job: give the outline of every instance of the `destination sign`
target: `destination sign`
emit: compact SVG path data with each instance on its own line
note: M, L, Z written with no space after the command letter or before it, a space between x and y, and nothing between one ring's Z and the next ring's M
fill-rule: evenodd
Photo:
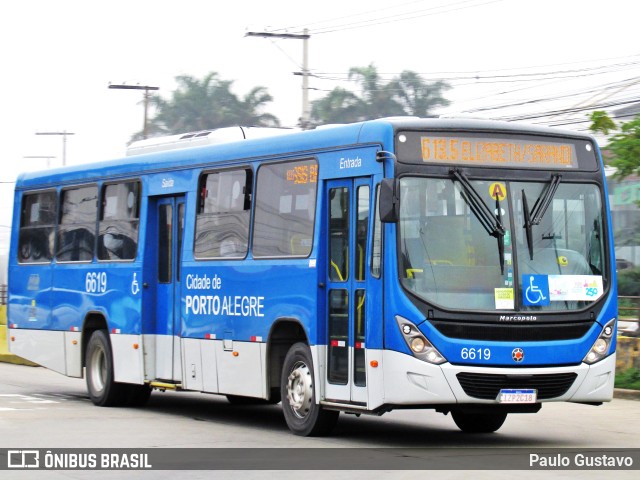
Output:
M456 163L518 167L569 168L577 168L578 164L574 145L565 143L547 142L533 142L511 139L492 139L432 136L421 136L421 156L424 162L445 163Z
M295 184L300 184L317 183L318 171L318 164L303 164L301 165L297 165L293 168L286 171L286 180Z
M520 133L489 132L401 131L396 134L396 155L399 162L426 165L435 165L555 170L574 170L598 171L597 146L588 138L568 138Z

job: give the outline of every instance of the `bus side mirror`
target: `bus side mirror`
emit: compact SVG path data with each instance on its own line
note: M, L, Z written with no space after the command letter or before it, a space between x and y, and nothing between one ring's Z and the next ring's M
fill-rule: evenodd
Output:
M396 223L399 219L399 192L398 181L395 179L383 179L380 185L379 207L380 218L383 223Z

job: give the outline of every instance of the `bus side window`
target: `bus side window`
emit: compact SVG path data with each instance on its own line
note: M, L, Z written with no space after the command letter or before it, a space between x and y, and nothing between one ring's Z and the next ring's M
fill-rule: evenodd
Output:
M240 259L245 257L248 249L249 227L253 172L250 168L235 170L227 170L203 174L200 180L199 190L200 194L196 224L194 252L196 258L233 258Z
M88 186L84 187L73 188L62 191L56 247L56 259L61 262L76 261L88 261L93 260L95 244L95 233L96 227L98 190L97 186Z
M256 193L256 204L254 221L253 252L254 257L306 257L310 255L313 244L313 233L315 216L318 167L316 160L310 160L262 165L258 171Z
M132 260L136 257L138 242L139 221L140 185L139 181L105 185L102 192L99 227L98 250L98 260Z
M30 194L25 194L22 199L21 221L19 238L18 259L20 263L33 263L50 262L52 258L54 233L56 218L56 202L57 198L55 190Z

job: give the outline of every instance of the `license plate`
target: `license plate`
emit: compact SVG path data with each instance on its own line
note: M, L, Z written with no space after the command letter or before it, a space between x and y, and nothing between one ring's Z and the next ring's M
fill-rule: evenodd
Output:
M496 401L500 403L517 404L521 404L536 403L537 399L537 390L531 389L501 389Z

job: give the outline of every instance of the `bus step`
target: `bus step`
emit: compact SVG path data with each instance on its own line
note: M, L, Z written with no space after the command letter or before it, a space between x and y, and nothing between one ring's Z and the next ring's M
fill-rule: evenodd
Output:
M148 384L153 388L154 388L158 389L162 391L169 390L177 390L182 388L181 384L168 383L164 382L156 381L152 381Z

